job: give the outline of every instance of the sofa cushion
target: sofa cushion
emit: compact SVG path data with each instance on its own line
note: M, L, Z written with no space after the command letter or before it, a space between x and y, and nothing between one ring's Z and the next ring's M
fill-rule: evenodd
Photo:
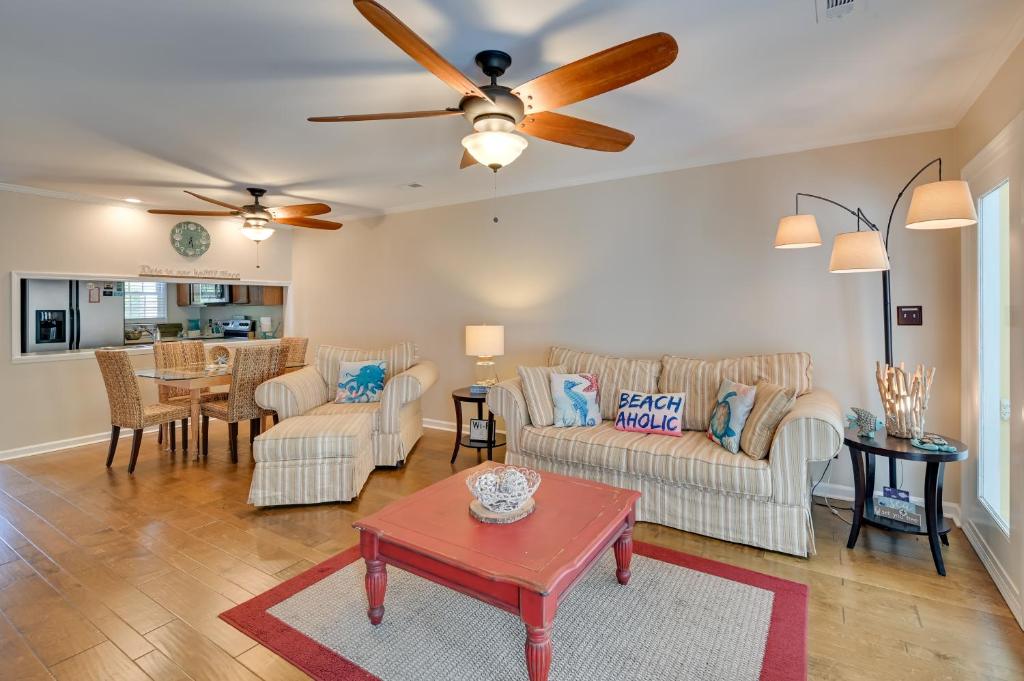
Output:
M366 414L370 415L372 432L377 432L381 430L381 403L336 403L330 402L305 412L304 416L346 416L356 414Z
M776 430L783 417L791 410L795 402L795 390L777 385L762 379L757 383L755 402L742 432L740 443L741 450L747 455L755 459L762 459L768 456L772 440Z
M372 415L355 413L346 415L333 415L299 416L284 420L256 438L253 449L253 454L256 462L282 461L333 458L350 458L371 457L370 435Z
M716 401L717 392L723 377L747 385L755 385L760 380L766 380L786 388L793 388L798 396L810 392L813 387L812 377L813 369L810 354L801 352L758 355L712 361L668 355L662 357L662 369L659 382L659 392L686 392L686 401L684 407L684 429L707 431L711 411Z
M659 383L659 391L663 393L685 393L683 411L683 429L691 431L706 431L709 425L711 412L716 402L717 392L722 380L724 361L713 362L697 359L669 356L665 355L662 360L663 366Z
M671 437L660 435L645 435L642 440L630 445L627 460L627 472L676 484L693 486L766 500L771 498L772 492L771 470L767 460L756 460L746 456L734 455L708 439L704 433L689 431L678 437Z
M340 373L341 363L347 361L385 360L386 364L386 381L390 381L392 377L407 370L418 362L418 351L416 345L410 342L403 342L387 347L369 350L323 345L318 347L315 364L320 374L329 386L335 386Z
M541 367L531 367L519 366L517 372L521 381L523 395L526 403L531 423L537 426L551 426L554 422L554 408L550 384L550 377L552 373L564 373L567 369L563 366Z
M615 429L612 421L603 421L594 427L562 428L554 426L543 427L527 426L522 429L520 450L534 455L584 465L622 471L626 470L627 452L631 446L641 441L646 435L639 433L624 432Z
M602 419L611 420L616 417L620 390L629 390L651 393L657 392L658 378L662 364L656 360L620 358L578 351L556 346L551 348L548 364L553 365L564 365L568 373L592 373L598 375Z

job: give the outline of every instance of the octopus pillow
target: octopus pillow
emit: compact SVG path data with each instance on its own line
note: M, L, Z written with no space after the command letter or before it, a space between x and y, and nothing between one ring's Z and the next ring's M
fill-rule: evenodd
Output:
M724 378L720 385L717 398L711 414L707 437L734 454L739 452L741 433L755 401L755 387L741 384Z
M554 426L559 427L590 426L598 425L601 421L599 402L598 374L568 374L552 373L550 377L552 399L554 407Z
M387 364L385 360L355 361L342 362L340 368L335 403L368 403L379 402L384 388Z

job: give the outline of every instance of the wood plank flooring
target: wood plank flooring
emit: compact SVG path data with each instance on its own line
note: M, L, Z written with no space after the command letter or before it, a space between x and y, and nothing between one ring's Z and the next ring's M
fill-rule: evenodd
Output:
M230 464L224 426L211 423L209 460L199 462L158 449L154 434L146 436L135 477L126 475L128 447L123 441L112 470L104 469L105 445L99 444L0 463L0 674L4 679L288 681L307 678L302 672L217 618L218 613L264 591L357 542L351 521L478 461L472 451L463 451L455 467L449 465L451 433L428 431L403 470L376 470L358 501L351 503L257 511L245 504L252 467L244 434L240 437L241 463ZM881 678L1011 680L1024 678L1024 636L961 531L953 531L945 555L949 577L935 575L926 539L865 529L855 551L844 548L848 526L821 507L814 509L818 554L807 560L722 542L655 525L638 524L636 538L807 584L811 587L809 626L809 672L812 679L840 681Z

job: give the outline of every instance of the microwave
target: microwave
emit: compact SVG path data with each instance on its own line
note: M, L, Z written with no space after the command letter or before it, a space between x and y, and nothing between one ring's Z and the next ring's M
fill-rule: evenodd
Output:
M230 286L221 284L190 284L190 305L211 305L226 304L230 303Z

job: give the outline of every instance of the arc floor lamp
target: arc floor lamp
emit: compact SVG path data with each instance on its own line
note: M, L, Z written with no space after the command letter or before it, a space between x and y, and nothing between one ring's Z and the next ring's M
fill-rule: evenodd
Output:
M942 180L942 157L932 160L915 173L899 192L893 204L884 234L876 224L869 220L859 207L854 209L827 197L801 192L795 194L796 209L795 214L783 217L779 221L774 247L782 249L808 248L822 245L819 229L814 214L800 214L800 197L815 199L840 207L857 219L857 231L837 234L832 250L829 270L834 273L882 272L882 303L885 363L893 366L893 341L892 336L890 263L888 255L889 241L893 218L898 205L908 188L931 166L938 164L939 181L915 186L907 216L906 228L928 230L966 227L978 223L975 205L966 182L958 180Z

